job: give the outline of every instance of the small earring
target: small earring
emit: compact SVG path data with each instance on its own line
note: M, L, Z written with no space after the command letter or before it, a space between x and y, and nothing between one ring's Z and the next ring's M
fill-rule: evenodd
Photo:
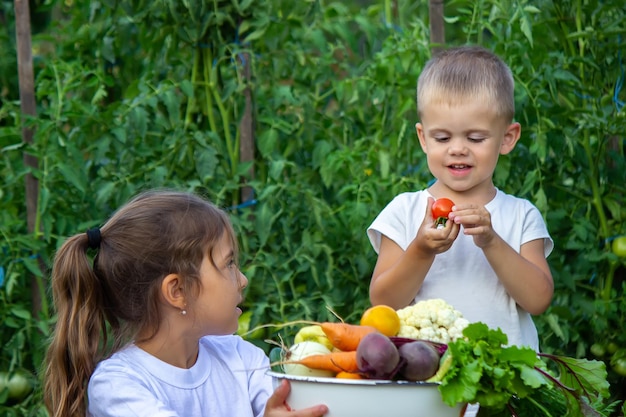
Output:
M183 316L187 314L187 311L183 309L182 311L181 309L181 315L183 315Z

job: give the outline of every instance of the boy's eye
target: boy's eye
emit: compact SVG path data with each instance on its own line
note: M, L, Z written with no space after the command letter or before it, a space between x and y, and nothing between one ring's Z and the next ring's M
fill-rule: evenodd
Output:
M444 142L450 139L448 138L450 137L444 136L437 136L433 138L438 142Z
M468 140L472 142L476 142L476 143L484 141L487 138L483 137L468 137Z

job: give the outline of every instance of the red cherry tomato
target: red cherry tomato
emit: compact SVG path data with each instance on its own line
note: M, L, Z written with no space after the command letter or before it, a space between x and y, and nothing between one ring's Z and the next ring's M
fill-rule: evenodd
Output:
M436 220L439 219L447 219L451 211L454 204L450 199L446 198L440 198L435 201L432 207L432 212L433 216Z

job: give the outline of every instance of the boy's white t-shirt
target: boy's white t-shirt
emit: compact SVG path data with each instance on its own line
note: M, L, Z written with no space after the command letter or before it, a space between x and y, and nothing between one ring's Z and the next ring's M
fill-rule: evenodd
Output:
M483 322L491 328L499 328L508 336L509 345L529 346L538 351L538 334L530 314L517 305L514 299L508 295L480 248L474 244L472 236L463 235L462 230L449 250L437 255L414 301L438 298L442 298L463 314L470 322ZM498 190L495 198L484 207L490 212L493 229L501 237L518 253L523 244L536 239L544 239L546 258L553 249L553 243L541 214L535 206L527 200L512 196ZM403 193L395 197L380 213L366 231L374 249L378 254L380 247L381 235L385 235L405 250L416 236L425 216L428 197L432 197L426 189L420 191Z
M188 370L169 365L132 344L99 363L89 382L88 389L88 417L234 417L259 417L263 415L266 403L273 390L271 377L266 375L270 361L261 349L237 336L207 336L200 339L198 361Z

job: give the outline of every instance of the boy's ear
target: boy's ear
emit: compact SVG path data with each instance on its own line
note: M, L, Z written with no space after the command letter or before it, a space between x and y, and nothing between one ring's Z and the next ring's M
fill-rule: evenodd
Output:
M422 149L424 153L427 153L427 148L424 134L423 125L420 123L416 123L416 125L415 125L418 138Z
M500 154L505 155L511 152L514 148L521 135L521 126L518 122L514 122L509 125L506 130L504 136L501 146L500 150Z
M186 305L185 296L183 289L183 282L182 277L178 274L168 274L163 280L161 284L161 294L166 303L173 307L180 309L184 309Z

